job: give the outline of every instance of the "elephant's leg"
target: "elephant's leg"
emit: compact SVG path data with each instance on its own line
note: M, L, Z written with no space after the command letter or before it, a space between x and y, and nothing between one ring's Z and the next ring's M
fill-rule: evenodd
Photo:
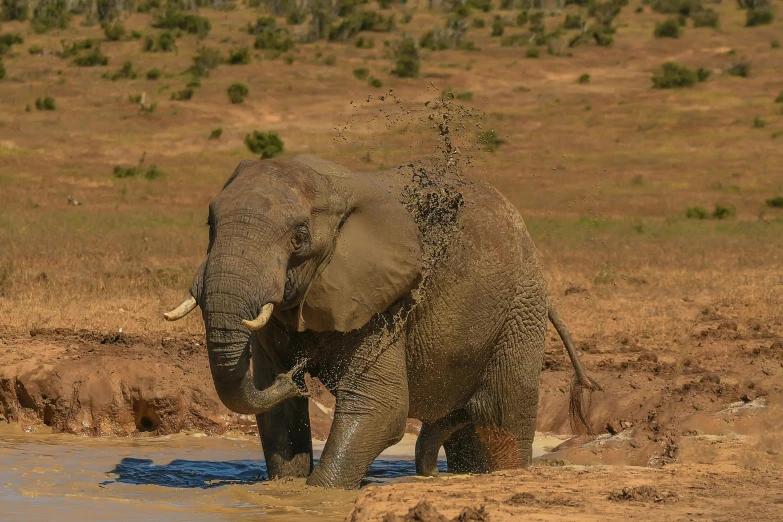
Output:
M338 385L335 391L336 401L334 421L320 460L307 482L310 485L351 489L357 488L374 460L382 451L400 441L403 436L408 409L408 386L404 346L399 340L376 356L368 353L362 347L351 362L351 369Z
M482 383L468 403L467 408L476 426L476 434L482 445L491 471L529 466L532 458L532 445L535 432L539 391L540 373L546 338L547 308L545 296L526 298L516 313L502 329L497 344L495 353L490 360Z
M490 467L486 450L481 441L474 425L470 424L454 432L444 443L444 449L446 454L448 470L451 473L461 474L470 473L486 473L490 471Z
M309 415L309 404L307 398L292 398L266 413L256 415L256 417L269 479L288 477L307 477L313 469L312 442ZM279 373L286 371L271 362L257 343L253 341L253 376L257 389L264 389L272 384Z
M438 474L437 461L439 450L452 434L471 423L470 418L466 410L460 409L449 414L442 419L432 422L423 422L421 430L416 442L415 453L416 473L423 476L434 476Z

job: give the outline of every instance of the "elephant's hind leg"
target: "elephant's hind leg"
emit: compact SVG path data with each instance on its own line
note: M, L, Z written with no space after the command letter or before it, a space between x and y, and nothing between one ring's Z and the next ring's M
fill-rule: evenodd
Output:
M470 418L466 410L460 409L449 414L442 419L432 422L423 422L421 430L416 442L415 455L416 473L423 476L434 476L438 474L437 461L439 450L452 434L471 423Z

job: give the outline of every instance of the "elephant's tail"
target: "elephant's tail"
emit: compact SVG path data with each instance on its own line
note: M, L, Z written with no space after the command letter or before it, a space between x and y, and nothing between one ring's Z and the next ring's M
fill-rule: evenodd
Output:
M589 390L588 398L593 391L603 391L600 385L586 374L578 355L570 333L551 301L548 308L548 316L565 346L574 369L575 373L571 381L569 408L569 416L572 428L578 433L585 431L590 435L595 434L587 421L584 403L584 389Z

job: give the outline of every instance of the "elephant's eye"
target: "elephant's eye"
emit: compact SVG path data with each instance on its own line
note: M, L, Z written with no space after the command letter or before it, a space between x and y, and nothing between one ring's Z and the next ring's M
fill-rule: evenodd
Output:
M309 244L310 240L309 233L305 226L300 226L295 229L291 239L293 249L295 252L299 252L307 248Z

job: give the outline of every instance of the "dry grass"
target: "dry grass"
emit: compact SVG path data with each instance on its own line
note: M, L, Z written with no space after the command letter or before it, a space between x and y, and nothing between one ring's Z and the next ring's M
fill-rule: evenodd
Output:
M178 40L179 53L142 53L140 41L102 42L101 50L111 58L108 68L76 68L52 54L30 57L25 50L32 44L59 51L59 39L103 38L100 27L81 27L77 18L68 31L34 36L24 24L4 23L3 32L23 32L26 42L4 59L8 77L0 85L0 321L11 329L51 326L162 332L178 329L202 331L197 314L176 325L164 324L159 314L182 298L206 246L205 208L239 160L250 157L242 138L254 129L279 132L288 153L312 152L360 169L377 169L436 151L436 136L413 115L389 126L379 107L393 117L398 109L392 100L377 100L390 87L409 109L437 95L432 85L474 92L471 104L487 113L483 128L493 128L506 143L493 154L481 154L472 171L496 186L522 211L550 270L552 289L579 337L628 332L653 339L663 348L685 335L700 307L718 304L744 320L763 319L780 333L783 322L783 211L766 207L763 201L783 192L781 141L770 136L783 128L783 116L772 100L783 87L782 52L768 44L782 30L783 22L751 29L744 27L744 14L728 1L713 6L721 15L721 30L687 28L681 40L654 39L653 27L664 15L634 12L638 2L632 2L616 20L615 44L612 48L577 47L571 57L524 58L525 47L503 48L487 27L468 31L481 51L423 51L421 78L401 80L389 74L394 65L384 54L384 34L375 34L375 49L357 49L351 44L316 43L296 47L293 64L254 57L250 66L221 66L204 79L191 102L170 101L170 95L187 84L186 71L199 44L193 35ZM243 28L260 13L244 8L227 12L204 11L214 26L205 44L223 51L253 43ZM670 92L651 89L651 70L667 60L715 70L709 81L692 88ZM145 152L145 165L155 163L168 175L156 180L112 178L113 165L133 166ZM684 209L698 204L711 210L717 202L735 205L738 217L728 221L684 220ZM417 35L445 21L445 14L427 11L420 1L412 22L397 30ZM107 81L101 75L128 60L142 73L134 80ZM751 78L735 78L720 72L742 55L754 62ZM251 93L243 105L230 105L225 92L234 81L248 85ZM46 94L56 99L57 111L25 112L25 105ZM127 96L142 93L158 106L153 114L141 115ZM360 66L384 81L384 90L372 89L352 74ZM126 28L149 33L150 16L135 14L125 21ZM155 66L164 72L160 81L146 81L144 73ZM562 297L567 286L584 286L590 293ZM755 115L768 121L765 129L750 128ZM209 141L211 129L222 127L222 138ZM579 86L575 79L590 73L591 83ZM338 57L333 67L322 62L328 54ZM69 195L83 204L68 205Z

